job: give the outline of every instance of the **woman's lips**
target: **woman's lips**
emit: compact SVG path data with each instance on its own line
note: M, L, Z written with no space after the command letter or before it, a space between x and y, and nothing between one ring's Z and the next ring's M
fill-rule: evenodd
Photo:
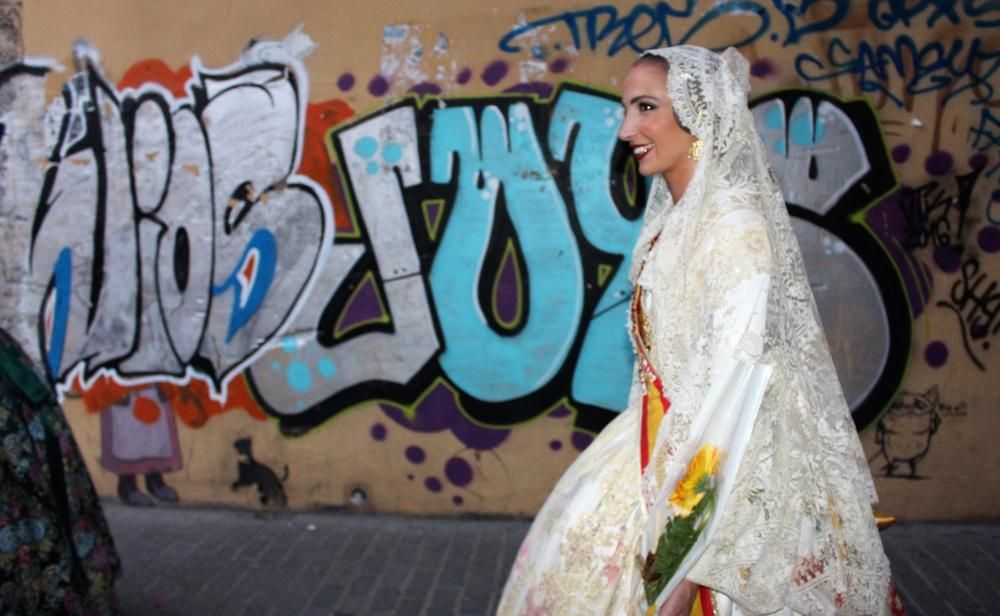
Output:
M633 148L633 153L637 160L640 160L648 154L652 150L653 146L652 144L645 144L647 145L635 146Z

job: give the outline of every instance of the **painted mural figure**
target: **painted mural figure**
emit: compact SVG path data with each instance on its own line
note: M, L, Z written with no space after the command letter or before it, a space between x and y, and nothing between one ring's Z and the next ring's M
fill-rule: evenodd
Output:
M276 472L265 464L255 459L252 450L252 439L246 437L235 440L234 446L238 456L237 471L237 479L230 485L233 492L242 487L256 486L261 505L282 508L287 507L287 498L284 488L284 482L288 479L289 473L288 465L284 466L283 476L279 478Z
M654 177L642 227L634 250L630 278L634 285L630 325L637 360L628 406L566 471L540 511L522 545L501 598L500 614L663 614L713 613L888 614L889 567L873 517L874 485L827 346L786 206L765 158L748 105L749 63L733 48L720 55L701 48L680 46L645 53L624 80L625 117L618 136L630 145L642 174Z
M908 478L917 479L917 464L928 454L931 438L940 426L942 419L938 409L940 396L936 385L924 393L904 392L893 401L888 411L877 424L875 440L886 461L884 468L885 477L900 476L895 473L899 466L905 465L909 467Z
M35 366L12 337L0 329L0 614L78 614L109 615L118 612L113 585L120 569L120 563L98 498L84 462L66 419L40 369Z
M100 460L102 467L118 476L117 492L122 501L132 506L153 506L150 496L162 502L175 503L180 499L175 489L165 483L163 474L179 471L183 465L178 438L177 421L169 400L161 386L154 384L141 389L129 391L113 403L101 413L101 432L102 452ZM137 475L144 475L147 494L140 491L137 481Z

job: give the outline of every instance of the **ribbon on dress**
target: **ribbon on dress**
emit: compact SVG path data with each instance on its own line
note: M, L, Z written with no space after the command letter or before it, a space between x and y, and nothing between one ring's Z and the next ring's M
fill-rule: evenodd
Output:
M640 431L640 454L641 472L645 471L656 444L656 437L661 423L671 404L664 391L663 383L650 362L647 354L648 344L643 333L644 317L641 310L640 290L636 288L633 294L632 309L632 324L641 374L645 387L642 401Z

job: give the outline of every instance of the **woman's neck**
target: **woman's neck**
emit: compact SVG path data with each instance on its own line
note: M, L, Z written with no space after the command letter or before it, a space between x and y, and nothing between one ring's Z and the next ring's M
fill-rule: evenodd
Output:
M697 161L685 158L681 163L674 167L665 171L663 176L675 204L679 202L693 177Z

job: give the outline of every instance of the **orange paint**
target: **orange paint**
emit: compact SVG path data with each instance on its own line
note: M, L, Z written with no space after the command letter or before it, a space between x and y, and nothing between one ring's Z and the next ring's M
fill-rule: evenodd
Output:
M177 99L188 98L185 86L192 75L190 66L186 65L175 71L160 59L149 59L135 63L127 70L117 85L117 89L136 88L145 83L152 82L163 86Z
M80 394L87 411L93 413L98 413L120 401L132 392L141 389L142 387L133 387L121 385L108 376L100 376L88 389L84 389L82 380L78 377L73 381L72 389Z
M137 399L133 408L133 415L141 422L147 424L154 424L159 420L161 412L159 407L156 402L144 396L137 397Z
M235 410L241 410L257 421L265 421L267 417L251 393L244 378L241 374L229 382L225 403L221 403L211 398L207 383L200 379L193 379L187 384L182 386L171 383L161 383L155 384L177 415L188 427L201 428L212 416ZM132 393L148 388L149 384L133 386L124 386L107 376L101 376L85 391L79 378L74 381L72 387L81 397L88 412L98 414ZM159 418L160 410L151 400L140 397L134 408L136 418L146 423L153 423ZM156 410L151 409L146 405L152 405Z
M318 183L330 198L336 232L353 231L352 223L345 201L337 172L331 161L326 144L327 135L332 127L354 116L354 110L344 102L339 100L331 100L318 103L310 103L307 107L302 159L298 171Z
M267 416L260 408L256 401L250 393L243 376L241 375L230 381L225 402L221 403L210 397L207 382L195 378L184 386L169 384L161 384L162 391L169 401L177 417L189 427L200 428L213 416L240 408L254 419L261 421L266 420Z

